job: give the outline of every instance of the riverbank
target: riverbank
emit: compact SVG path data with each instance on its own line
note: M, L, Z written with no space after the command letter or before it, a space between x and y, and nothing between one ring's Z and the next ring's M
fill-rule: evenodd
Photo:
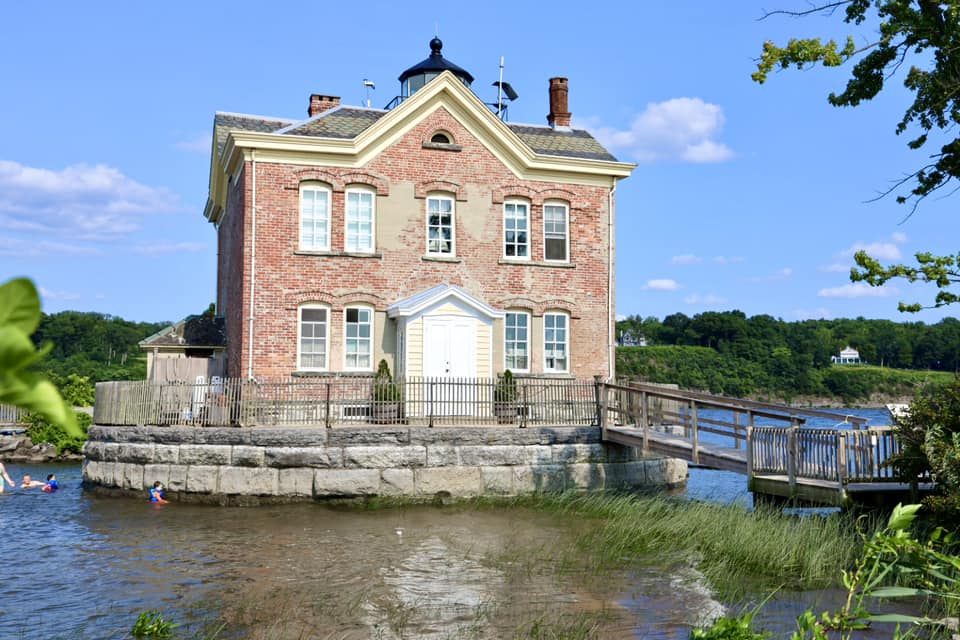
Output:
M0 435L0 462L22 464L35 464L64 463L69 464L82 462L83 458L82 454L70 452L59 454L56 446L50 443L42 443L34 444L25 431L11 430L8 434Z

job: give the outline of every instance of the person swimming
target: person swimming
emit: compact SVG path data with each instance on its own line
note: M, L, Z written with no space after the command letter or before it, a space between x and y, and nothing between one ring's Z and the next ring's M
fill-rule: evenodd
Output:
M48 474L46 484L42 487L42 491L48 493L52 493L58 490L59 486L55 474Z
M38 480L33 480L30 475L24 475L21 483L20 488L24 489L28 489L38 487L42 487L46 485L46 483L42 481Z
M156 481L149 492L150 502L160 504L165 504L169 502L164 497L163 485L161 481Z
M13 487L16 487L16 482L11 478L2 462L0 462L0 493L4 492L4 481Z

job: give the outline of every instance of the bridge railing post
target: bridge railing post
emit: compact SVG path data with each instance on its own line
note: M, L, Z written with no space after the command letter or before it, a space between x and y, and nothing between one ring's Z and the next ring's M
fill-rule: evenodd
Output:
M643 427L642 437L643 447L643 453L649 453L649 444L648 440L649 432L649 415L648 402L649 398L646 391L641 391L641 420Z
M788 451L787 462L788 480L791 497L795 495L796 488L797 462L797 437L798 427L793 426L788 430Z
M608 418L607 414L608 394L608 389L606 385L602 380L602 376L594 375L595 383L595 393L597 408L597 419L598 425L601 429L601 436L605 441L607 437L607 426Z
M749 487L749 482L753 477L754 460L753 441L753 428L751 424L746 427L746 473L748 481L748 485Z
M692 440L692 460L695 464L699 464L699 434L697 410L697 405L696 401L691 401L691 418Z

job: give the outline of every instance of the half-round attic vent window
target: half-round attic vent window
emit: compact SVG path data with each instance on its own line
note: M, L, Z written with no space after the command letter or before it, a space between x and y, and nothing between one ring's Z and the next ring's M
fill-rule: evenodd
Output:
M446 133L438 132L433 134L430 141L433 143L442 144L451 144L451 139Z

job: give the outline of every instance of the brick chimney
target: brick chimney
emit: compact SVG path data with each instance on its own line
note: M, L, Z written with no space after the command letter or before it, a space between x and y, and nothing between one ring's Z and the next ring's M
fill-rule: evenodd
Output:
M549 94L550 112L547 117L548 122L551 127L569 128L571 124L571 114L568 109L568 79L563 77L555 77L549 79Z
M317 94L311 94L308 110L308 115L312 117L340 105L340 97L336 96L329 96Z

